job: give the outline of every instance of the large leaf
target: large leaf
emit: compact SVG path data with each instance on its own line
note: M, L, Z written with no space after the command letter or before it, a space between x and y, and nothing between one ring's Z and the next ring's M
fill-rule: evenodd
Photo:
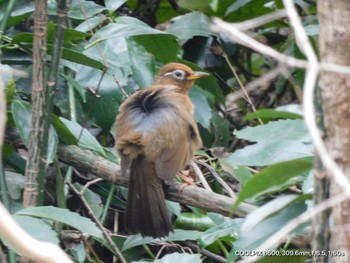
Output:
M32 112L31 105L27 102L19 100L14 100L11 105L12 115L17 128L23 141L28 148L29 146L30 134L30 130L32 125L31 120L32 115L31 110ZM55 131L51 125L49 131L48 145L47 154L47 164L52 163L56 155L58 140L57 135Z
M91 209L96 217L98 218L102 215L103 211L103 204L102 200L100 196L89 189L84 189L83 196L91 208ZM77 182L73 184L77 189L77 190L81 191L83 188L83 186Z
M278 121L271 122L267 124L254 127L248 127L240 131L236 131L234 134L239 138L251 141L257 142L261 142L268 141L276 139L283 140L281 139L290 140L294 140L304 142L310 142L310 137L307 130L306 126L303 120L282 120Z
M177 218L174 224L174 227L184 229L193 229L201 231L204 231L216 225L215 224L206 214L197 214L184 212Z
M285 208L293 203L302 201L306 199L311 199L311 195L283 195L285 196L278 197L274 199L255 210L247 216L245 220L243 225L241 227L241 231L251 231L257 225L261 222L268 218L270 216Z
M102 11L106 10L106 8L91 1L72 0L70 9L69 10L68 17L71 18L80 20L84 20L102 12ZM48 11L49 15L56 15L56 2L54 1L49 1L48 7Z
M282 185L290 179L297 176L302 175L306 175L312 167L312 160L308 159L300 159L284 162L269 166L253 176L244 186L239 194L234 206L235 209L240 202L246 199L262 193L271 191L280 185Z
M113 38L128 37L140 35L159 34L168 34L164 32L150 27L146 24L143 23L139 20L133 18L127 17L129 18L123 18L116 21L120 23L111 23L102 28L96 32L95 37L97 42L108 39Z
M195 36L209 36L214 34L210 29L210 22L209 18L200 12L193 12L183 16L169 27L166 31L167 32L177 36L180 41L184 41L189 39Z
M71 43L72 41L76 41L83 40L91 35L91 34L83 32L68 28L67 27L64 31L64 43L67 44ZM12 38L11 44L30 43L32 43L34 39L34 33L22 32L17 34ZM56 27L57 25L52 22L49 22L47 26L47 42L52 44L53 43L55 39L55 35Z
M274 119L301 119L302 117L302 115L297 114L286 111L282 111L274 109L260 109L255 112L248 114L244 117L244 120L252 120L256 118L260 118L265 120Z
M237 256L236 251L253 251L274 233L284 226L291 220L298 216L306 210L306 206L303 200L294 204L294 203L284 209L278 213L268 218L257 225L253 229L249 231L241 232L238 237L236 241L228 259L228 262L234 262ZM292 232L296 232L296 230Z
M204 232L202 236L201 236L199 240L199 244L201 248L204 248L210 245L218 239L225 236L232 236L236 238L238 235L241 226L244 220L240 218L236 218L227 222L225 222L219 225L213 227Z
M155 73L154 71L155 65L154 67L154 62L144 48L133 41L129 40L128 43L128 48L129 52L130 60L132 64L133 78L138 85L139 87L143 88L148 87L152 84L154 77Z
M175 229L174 232L168 233L170 234L166 237L162 238L162 240L170 242L176 241L195 240L199 238L203 233L203 232L192 230L185 230ZM126 250L133 247L151 243L159 239L155 239L151 237L142 237L139 233L138 235L134 235L129 237L125 242L122 250Z
M34 0L17 0L11 13L6 27L10 27L17 24L21 22L32 13L34 12ZM9 1L4 1L4 2L0 4L0 21L3 21L4 16L7 11L7 7L9 3Z
M269 0L237 0L229 7L228 8L225 15L227 20L237 22L261 16L270 12L275 11L274 5L267 5L268 2L272 2Z
M202 262L200 254L194 254L178 253L174 253L172 254L168 254L161 259L154 262L159 263L180 263L178 262L185 263L198 263Z
M110 11L114 11L118 9L120 7L126 2L128 1L126 0L105 0L105 4L106 8Z
M49 242L58 245L60 241L59 240L57 236L57 234L48 223L41 219L32 217L24 216L16 214L13 217L18 224L31 236L40 241Z
M212 1L213 0L190 0L192 1L184 0L179 0L177 3L180 7L191 10L205 9L209 7Z
M205 128L209 129L210 125L210 120L212 116L212 110L205 95L202 93L204 93L202 89L197 86L195 86L189 91L189 95L192 101L195 106L195 119Z
M21 210L16 213L16 215L28 216L46 219L53 220L70 226L90 235L98 238L102 238L102 233L100 229L89 219L85 217L83 217L76 213L70 211L66 209L58 208L50 206L44 206L40 207L25 208Z
M178 61L180 53L180 47L177 41L176 36L169 34L153 34L151 35L142 35L134 36L133 39L139 44L143 46L146 50L154 55L154 57L163 63L166 63Z
M240 131L236 131L235 135L239 138L259 143L257 143L236 151L225 160L233 165L262 166L289 160L313 156L313 148L311 144L311 140L303 120L296 120L282 120L271 122L265 125L261 125L254 127L248 127Z
M69 120L62 117L58 118L64 123L69 130L74 136L78 141L78 145L97 152L104 156L105 154L104 150L102 147L93 135L86 129L81 126L77 123Z
M22 191L24 187L25 177L21 174L9 171L5 171L6 179L6 183L8 191L9 196L14 200L19 199L21 199L22 193Z

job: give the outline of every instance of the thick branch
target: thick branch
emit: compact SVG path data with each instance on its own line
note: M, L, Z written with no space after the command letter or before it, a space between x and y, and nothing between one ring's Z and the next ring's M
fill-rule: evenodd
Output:
M80 170L87 171L94 174L99 177L116 184L127 186L128 181L127 178L123 177L119 166L101 157L95 155L91 152L80 148L76 146L59 146L58 153L60 160L71 165ZM183 204L190 205L205 209L205 210L215 212L227 216L229 216L233 204L235 200L226 196L220 195L195 186L188 186L181 188L181 183L174 183L173 185L166 189L166 195L169 200L175 201ZM243 203L242 202L236 211L236 215L243 217L254 210L254 206Z

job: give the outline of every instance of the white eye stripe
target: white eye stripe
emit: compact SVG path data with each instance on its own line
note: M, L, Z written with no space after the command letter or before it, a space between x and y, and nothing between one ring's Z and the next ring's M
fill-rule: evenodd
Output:
M169 72L164 74L164 76L168 76L171 75L174 79L179 80L181 81L185 79L186 73L182 70L174 70L176 71Z

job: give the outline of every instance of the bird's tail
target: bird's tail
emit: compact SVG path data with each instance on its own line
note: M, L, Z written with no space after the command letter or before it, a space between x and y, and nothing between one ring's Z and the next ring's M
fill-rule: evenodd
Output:
M143 236L150 236L156 238L166 236L171 231L173 231L169 213L166 206L164 193L161 179L157 177L155 170L154 163L148 161L141 155L132 161L130 168L130 175L129 188L125 220L126 231L131 234L135 234L139 233Z

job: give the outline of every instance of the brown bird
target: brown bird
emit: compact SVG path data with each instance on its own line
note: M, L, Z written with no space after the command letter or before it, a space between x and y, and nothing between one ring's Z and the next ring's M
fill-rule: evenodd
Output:
M116 122L116 147L121 159L121 165L123 176L129 176L129 188L125 218L125 226L128 233L133 234L139 233L143 236L162 237L173 231L169 213L166 206L162 180L167 184L171 184L179 169L184 168L193 157L195 150L199 149L202 144L197 125L193 117L194 107L188 96L188 92L195 80L208 75L207 73L194 71L187 66L179 63L170 63L161 68L151 87L138 91L125 100L120 107Z

